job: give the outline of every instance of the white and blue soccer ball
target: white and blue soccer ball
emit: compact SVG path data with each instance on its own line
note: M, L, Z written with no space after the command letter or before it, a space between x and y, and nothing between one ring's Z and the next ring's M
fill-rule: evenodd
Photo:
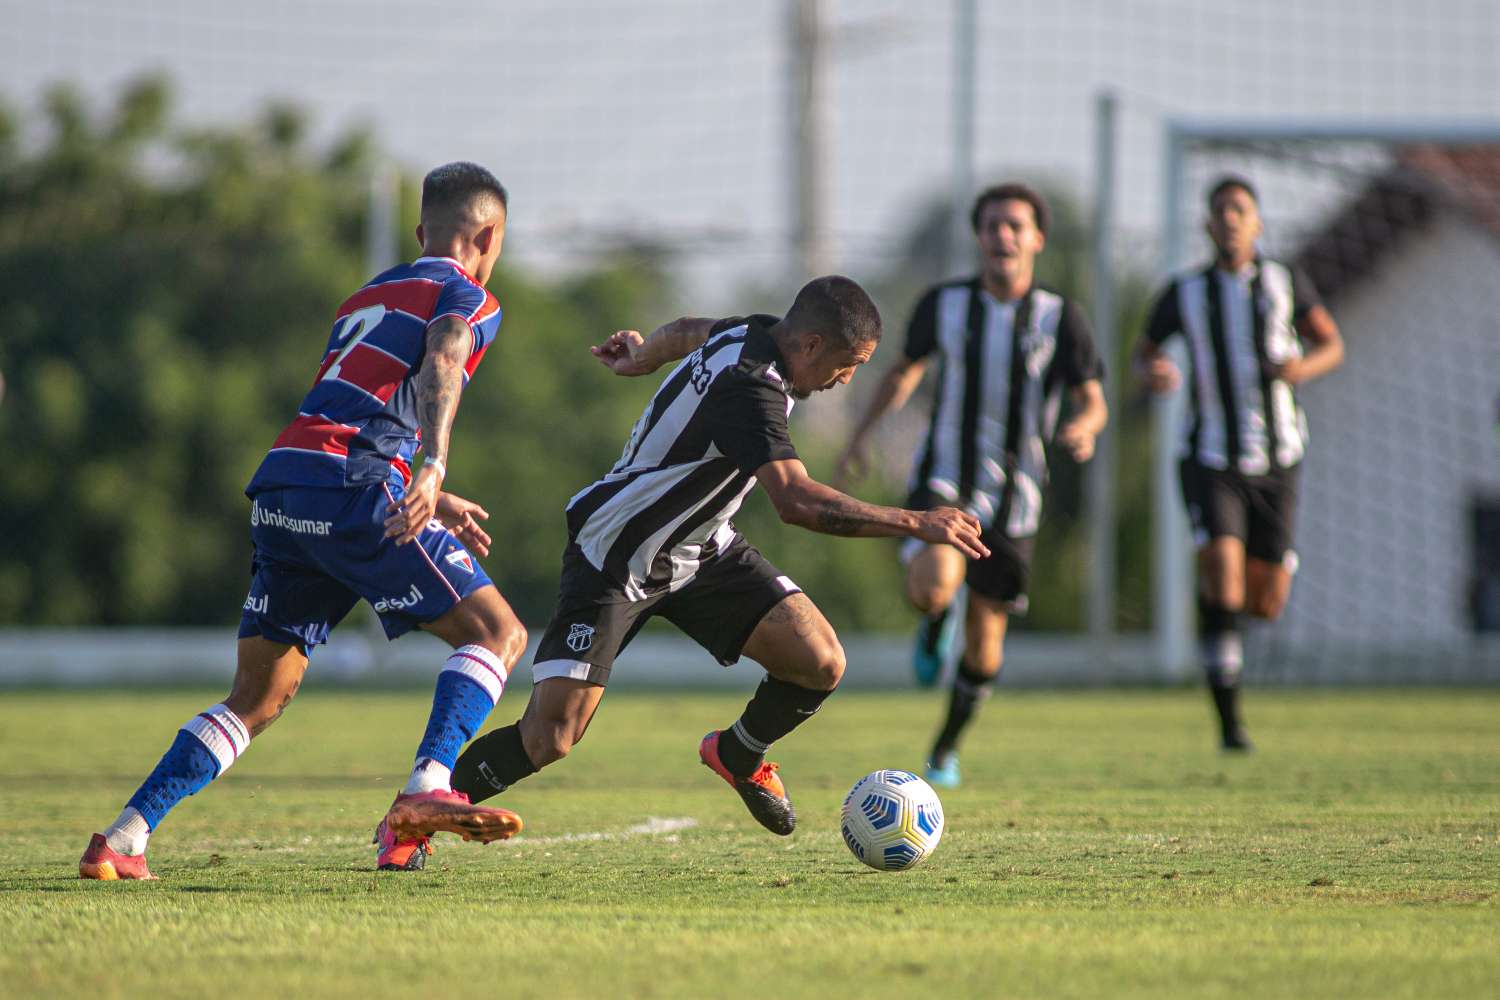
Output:
M842 804L841 835L852 854L871 868L882 871L897 871L911 868L930 854L938 845L944 829L944 817L941 804L934 789L916 774L902 770L877 770L857 781Z

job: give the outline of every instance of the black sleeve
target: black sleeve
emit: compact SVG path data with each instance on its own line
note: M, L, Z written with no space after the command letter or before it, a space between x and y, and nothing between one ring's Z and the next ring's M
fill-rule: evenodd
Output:
M919 360L928 356L937 346L937 306L939 289L935 288L928 291L918 303L914 310L908 325L905 347L905 357L909 360Z
M1320 294L1305 270L1299 267L1294 267L1290 269L1293 304L1293 319L1298 321L1314 308L1323 305Z
M711 337L725 331L744 324L747 321L745 317L736 316L722 319L717 322L710 328L709 335Z
M769 328L779 322L779 318L774 316L762 314L728 317L720 320L711 327L709 335L711 337L725 331L747 324L758 324L764 328Z
M1104 365L1098 353L1089 322L1082 309L1068 299L1064 303L1058 329L1056 364L1063 384L1071 389L1087 381L1103 379Z
M1172 336L1180 332L1182 327L1178 303L1177 285L1172 281L1159 295L1153 307L1145 332L1146 339L1154 344L1159 345Z
M762 378L732 369L716 378L700 408L711 442L749 476L767 462L799 458L790 438L787 421L787 397L777 387Z

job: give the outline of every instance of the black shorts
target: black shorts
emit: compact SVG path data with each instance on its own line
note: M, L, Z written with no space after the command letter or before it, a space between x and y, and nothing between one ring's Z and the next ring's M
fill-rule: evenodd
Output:
M1245 543L1247 557L1274 563L1282 563L1293 548L1297 497L1298 467L1273 470L1265 475L1247 476L1237 470L1219 470L1206 467L1190 458L1180 463L1181 485L1196 544L1201 547L1216 537L1233 536Z
M991 525L982 532L981 539L992 554L984 559L968 559L965 582L971 592L1005 605L1009 615L1022 615L1027 611L1030 569L1035 543L1035 537L1011 538L997 525ZM914 510L925 510L952 505L922 488L908 496L907 508ZM906 551L913 556L923 543L912 540L916 544Z
M533 663L533 683L555 677L570 677L605 686L615 660L649 619L657 615L672 622L725 666L735 663L755 627L774 606L800 589L742 538L737 538L727 549L702 565L691 581L676 591L657 594L640 601L627 598L622 585L590 564L576 544L570 542L564 554L559 596L554 615L540 642Z

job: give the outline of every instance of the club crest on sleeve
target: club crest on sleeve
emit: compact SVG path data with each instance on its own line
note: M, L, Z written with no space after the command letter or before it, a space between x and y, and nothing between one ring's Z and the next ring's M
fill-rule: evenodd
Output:
M462 569L467 573L472 574L474 570L472 559L466 550L460 548L456 548L445 555L445 561L449 564Z
M583 652L591 647L595 631L593 626L581 624L573 624L566 639L568 647L575 652Z

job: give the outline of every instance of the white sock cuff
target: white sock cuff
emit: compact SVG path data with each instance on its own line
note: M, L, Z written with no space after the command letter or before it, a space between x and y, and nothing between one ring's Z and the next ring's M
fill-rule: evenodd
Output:
M508 671L499 657L489 649L476 644L469 644L456 648L445 662L442 670L458 673L473 680L486 690L492 702L498 702L508 678Z
M104 834L109 847L119 853L134 856L143 854L151 831L142 814L133 807L126 806L120 815L106 830Z
M220 775L229 768L248 745L251 735L248 729L238 717L224 705L220 703L199 714L185 724L181 728L199 740L218 761Z

